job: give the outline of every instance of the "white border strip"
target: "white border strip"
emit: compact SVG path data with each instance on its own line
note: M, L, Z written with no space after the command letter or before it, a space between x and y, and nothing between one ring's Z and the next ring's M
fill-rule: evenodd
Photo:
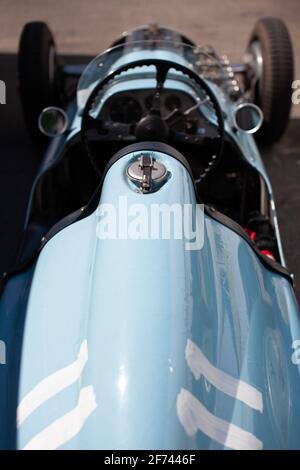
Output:
M224 393L247 404L250 407L258 411L263 412L263 398L261 392L254 387L241 380L235 378L212 365L195 343L188 338L185 353L185 358L196 380L202 375L213 385L218 389Z
M176 405L178 417L186 432L190 436L194 436L198 430L202 432L207 436L228 448L235 450L261 450L263 446L262 442L251 433L231 423L225 421L217 417L208 411L206 407L193 395L187 390L182 388L178 396Z
M17 409L17 426L20 427L23 423L38 407L55 395L75 382L79 379L86 364L88 359L88 351L87 340L85 339L81 345L77 359L71 364L55 372L44 379L31 390L22 400Z
M48 426L29 441L23 450L53 450L57 449L77 435L90 415L97 407L93 386L91 385L81 389L77 406L71 411Z

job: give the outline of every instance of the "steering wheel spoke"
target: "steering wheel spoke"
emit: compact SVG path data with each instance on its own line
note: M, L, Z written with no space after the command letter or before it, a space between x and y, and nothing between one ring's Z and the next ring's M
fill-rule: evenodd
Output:
M155 63L156 73L156 81L157 83L156 88L158 89L162 89L166 80L167 76L168 73L171 67L169 63Z
M170 66L168 63L155 63L156 73L156 88L153 95L152 104L149 114L155 114L160 115L161 103L161 92L165 83Z

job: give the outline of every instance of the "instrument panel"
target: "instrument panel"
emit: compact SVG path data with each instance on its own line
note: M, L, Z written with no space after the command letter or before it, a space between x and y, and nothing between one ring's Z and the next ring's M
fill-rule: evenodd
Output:
M204 116L201 111L201 101L180 90L164 89L160 93L159 107L160 111L160 116L167 124L171 130L172 134L175 139L193 143L198 143L205 137L210 137L211 132L215 133L215 127ZM134 138L134 128L144 117L148 115L153 105L154 93L153 89L140 89L129 91L115 93L106 100L99 114L102 125L103 137L109 139L117 138L119 140L129 140Z
M141 119L141 117L149 112L152 106L153 98L153 91L138 90L131 92L122 92L113 96L106 102L101 114L103 119L108 117L111 121L124 123L137 122ZM195 101L190 97L184 93L178 91L174 91L163 90L161 93L161 113L162 117L165 117L176 108L180 110L186 109L194 105Z

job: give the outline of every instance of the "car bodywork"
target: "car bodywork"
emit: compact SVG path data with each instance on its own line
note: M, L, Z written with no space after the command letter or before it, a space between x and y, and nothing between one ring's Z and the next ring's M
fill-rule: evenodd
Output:
M34 209L42 179L64 159L65 151L79 136L83 106L94 85L91 80L88 91L79 83L78 102L71 101L66 109L70 124L67 132L51 141L32 189L24 230L25 236L18 265L6 278L0 302L0 335L6 346L6 365L0 365L0 447L26 449L270 449L299 448L300 389L299 366L293 355L300 333L299 313L281 244L272 189L253 136L235 129L234 114L237 104L228 91L229 81L207 80L225 114L225 137L234 145L246 165L254 169L260 190L259 203L262 212L267 212L275 234L277 255L273 261L260 252L240 225L209 205L204 205L202 216L203 247L197 250L187 250L184 239L101 240L96 234L99 221L99 205L111 204L117 208L120 195L126 198L129 205L142 203L148 209L154 204L189 204L195 208L200 201L191 165L167 144L144 142L127 147L124 143L116 157L109 161L94 195L89 194L87 203L73 212L59 217L46 229L32 225ZM169 177L158 190L145 194L136 191L126 177L127 168L144 152L149 152L167 168ZM103 76L120 67L146 57L170 60L194 68L187 58L166 46L153 50L137 46L136 39L133 51L128 42L116 47L123 53L108 64ZM107 88L102 104L117 92L133 89L153 89L153 79L142 70L134 69L123 74ZM193 84L184 77L173 77L167 86L194 96ZM65 66L65 74L78 74L77 67ZM213 122L208 108L206 118ZM134 31L138 37L143 28Z

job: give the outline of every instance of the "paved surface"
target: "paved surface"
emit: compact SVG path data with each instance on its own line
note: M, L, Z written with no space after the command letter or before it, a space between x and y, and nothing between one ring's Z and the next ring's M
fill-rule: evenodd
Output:
M65 54L97 54L107 47L122 31L143 23L157 21L180 30L200 44L210 43L221 53L225 53L234 61L238 61L243 55L250 32L257 19L262 16L278 16L286 21L293 39L296 62L296 78L300 78L300 0L210 0L206 1L194 0L87 0L0 0L0 79L5 80L7 87L7 104L0 107L0 271L7 269L13 260L19 237L30 186L38 165L38 156L24 129L19 100L15 87L16 71L16 54L20 32L25 22L33 20L46 20L55 34L59 51ZM300 105L293 107L293 116L286 134L280 143L264 153L266 165L274 188L285 251L289 267L298 280L297 295L300 302L300 119Z
M294 43L296 59L300 58L300 0L133 0L0 0L0 52L8 52L13 53L17 51L19 36L25 22L36 20L47 21L55 34L60 52L68 54L97 54L110 45L121 32L141 24L156 21L177 29L194 39L198 44L211 44L221 53L228 54L233 61L238 61L243 56L250 32L258 18L265 16L277 16L283 19L288 26ZM300 60L297 60L296 76L300 79ZM300 105L292 111L300 117Z

